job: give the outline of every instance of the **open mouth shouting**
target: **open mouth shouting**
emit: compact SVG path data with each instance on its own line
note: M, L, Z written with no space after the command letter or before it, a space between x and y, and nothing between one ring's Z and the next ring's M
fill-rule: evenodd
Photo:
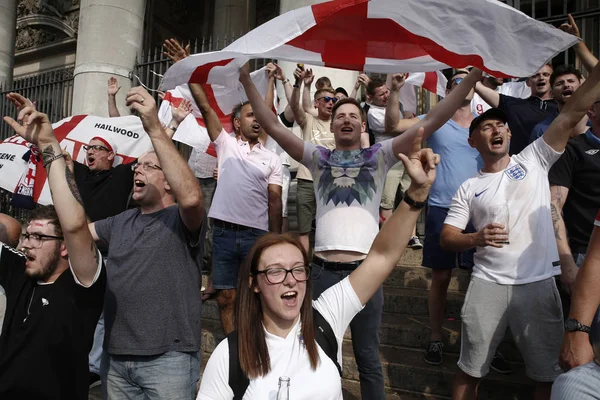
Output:
M283 304L288 307L292 308L297 306L298 294L298 292L294 290L291 290L286 292L281 295L281 299L283 300Z
M491 145L492 149L501 149L504 143L504 138L501 136L495 136L491 141Z
M573 93L574 91L572 89L568 88L563 90L562 95L564 97L570 97Z
M254 133L258 133L260 130L261 129L260 124L259 124L256 122L251 125L252 130Z
M87 161L88 167L93 167L95 162L95 156L91 155L90 154L87 158Z
M143 181L139 179L135 179L134 182L134 190L140 188L142 188L146 186L146 183Z

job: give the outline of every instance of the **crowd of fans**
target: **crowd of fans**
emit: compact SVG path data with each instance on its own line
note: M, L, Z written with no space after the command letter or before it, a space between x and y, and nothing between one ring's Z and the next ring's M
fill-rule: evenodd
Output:
M116 164L117 144L108 137L94 137L86 147L85 163L76 162L62 150L46 115L37 112L34 103L14 92L8 96L19 112L17 120L4 118L17 134L39 147L55 205L36 207L23 227L7 215L0 215L0 283L7 299L0 340L0 397L4 399L42 398L55 399L243 399L273 398L280 376L291 377L292 398L341 399L342 340L349 326L363 399L385 399L384 378L378 349L383 305L382 285L407 248L424 248L423 265L433 273L428 301L431 335L424 361L435 366L443 362L443 334L447 292L454 267L473 269L462 312L461 351L452 395L454 399L476 399L479 380L492 369L509 374L512 367L496 349L509 329L524 360L527 374L535 383L535 399L599 399L600 377L600 190L600 64L581 41L574 48L589 75L586 80L575 67L546 65L524 82L529 94L512 96L514 87L475 68L454 70L448 81L446 97L425 115L403 114L399 93L406 74L390 74L387 82L360 74L350 96L326 77L317 78L312 100L313 71L298 63L291 81L276 63L266 66L270 86L264 99L251 81L247 64L239 72L248 100L232 110L233 133L226 132L202 85L188 85L218 157L194 149L186 163L172 141L173 135L192 109L191 98L172 108L172 118L166 126L159 119L155 99L138 86L127 93L126 103L140 117L153 148L130 164ZM216 348L200 380L201 304L215 297L225 338ZM296 175L298 235L287 233L291 157L300 164ZM190 51L172 39L165 42L165 52L175 63L188 56ZM116 100L118 81L112 77L108 83L109 116L119 117ZM289 104L279 113L273 112L275 82L280 81ZM423 245L414 229L419 215L427 210ZM560 28L578 36L578 27L571 20ZM367 92L365 105L355 99L361 86ZM210 275L209 284L202 288L202 271ZM298 125L300 137L289 130Z

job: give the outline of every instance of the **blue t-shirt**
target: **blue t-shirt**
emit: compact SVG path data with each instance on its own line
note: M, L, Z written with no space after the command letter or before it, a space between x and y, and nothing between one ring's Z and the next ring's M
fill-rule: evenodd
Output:
M483 162L477 150L471 147L468 142L469 133L467 128L463 128L451 119L450 119L427 139L427 144L435 153L440 155L440 163L436 169L436 179L430 191L428 203L431 206L449 208L451 203L452 198L462 183L477 174L478 170L483 168ZM417 118L422 119L426 115L422 115Z
M550 116L539 123L534 127L530 136L529 143L531 143L541 137L546 131L555 119L556 119L557 115L552 115L554 116ZM588 120L587 125L587 126L591 127L591 121Z

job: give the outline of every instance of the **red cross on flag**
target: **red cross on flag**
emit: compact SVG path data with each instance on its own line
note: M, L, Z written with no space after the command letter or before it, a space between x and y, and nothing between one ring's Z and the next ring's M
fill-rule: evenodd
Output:
M236 88L239 67L250 58L269 58L351 70L381 73L434 71L450 67L475 66L496 77L516 76L523 77L532 75L548 60L577 42L578 38L528 16L496 0L334 0L294 10L279 16L249 32L222 51L193 55L175 64L165 74L163 88L170 89L180 84L191 82L217 84Z

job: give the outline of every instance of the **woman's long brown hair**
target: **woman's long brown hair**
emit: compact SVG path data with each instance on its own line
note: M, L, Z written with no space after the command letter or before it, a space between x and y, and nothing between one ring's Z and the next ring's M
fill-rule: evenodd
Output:
M251 379L266 375L270 372L270 359L266 342L263 324L263 314L260 293L253 292L258 282L255 275L250 286L250 276L258 270L258 265L264 250L272 246L280 244L291 244L301 251L305 265L309 265L308 256L296 236L288 234L278 234L268 233L257 240L246 259L240 270L237 292L236 309L236 325L238 336L238 351L241 368L247 377ZM315 337L312 304L312 284L310 278L306 283L306 290L304 299L300 309L303 340L308 353L312 369L316 369L319 359Z

